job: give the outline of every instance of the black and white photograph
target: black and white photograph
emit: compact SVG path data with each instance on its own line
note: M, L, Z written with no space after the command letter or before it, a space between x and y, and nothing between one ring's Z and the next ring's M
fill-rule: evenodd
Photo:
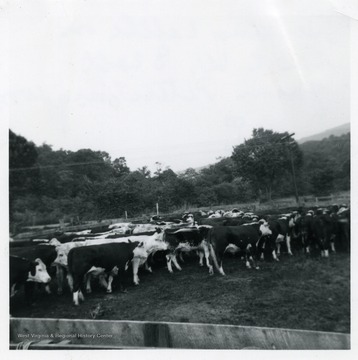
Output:
M351 165L353 120L355 59L357 63L358 3L353 0L16 0L0 2L0 31L4 40L5 65L1 70L5 120L2 161L7 170L2 176L4 225L2 253L5 273L9 283L3 292L7 349L12 354L17 350L121 350L133 355L136 350L248 350L263 354L262 350L302 350L344 350L335 356L352 355L351 333L354 300L351 213L352 194Z

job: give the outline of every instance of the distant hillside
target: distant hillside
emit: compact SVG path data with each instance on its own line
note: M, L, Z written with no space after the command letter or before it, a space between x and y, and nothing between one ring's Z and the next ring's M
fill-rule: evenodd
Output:
M350 132L350 123L345 123L345 124L326 130L320 133L316 134L297 140L298 143L301 144L308 141L319 141L332 135L336 136L340 136L344 134L346 134Z
M326 138L328 138L332 135L338 137L350 133L350 123L345 123L345 124L329 129L326 130L320 133L316 134L296 140L298 144L301 144L312 141L320 141ZM210 167L210 166L216 164L214 163L215 164L210 164L203 166L194 168L195 172L199 172L202 170ZM185 173L186 169L185 170L177 171L177 174L181 174ZM311 146L315 147L315 144ZM302 149L306 151L306 148ZM310 145L309 148L311 148Z

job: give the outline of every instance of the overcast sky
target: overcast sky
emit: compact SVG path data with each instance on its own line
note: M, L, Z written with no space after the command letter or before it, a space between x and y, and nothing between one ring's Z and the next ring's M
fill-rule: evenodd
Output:
M55 149L77 150L83 148L106 151L114 158L124 156L132 170L147 164L152 170L156 161L177 171L214 163L219 156L230 156L233 146L250 137L253 128L262 127L276 131L293 131L298 139L350 121L350 38L349 17L335 11L334 2L326 0L204 0L136 0L37 1L13 1L8 13L9 25L10 129L39 145L45 142Z

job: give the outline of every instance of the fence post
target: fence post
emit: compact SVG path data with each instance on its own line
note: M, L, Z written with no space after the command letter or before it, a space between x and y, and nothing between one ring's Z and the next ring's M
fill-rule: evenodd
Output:
M127 221L127 211L125 211L125 218Z
M159 214L159 205L160 204L156 203L156 212L158 216Z

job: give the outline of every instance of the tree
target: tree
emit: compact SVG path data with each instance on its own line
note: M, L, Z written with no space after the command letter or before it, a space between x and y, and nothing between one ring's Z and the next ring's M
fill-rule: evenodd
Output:
M319 196L329 195L330 193L333 189L333 183L334 177L330 168L326 168L322 169L319 169L315 171L312 177L311 181L314 194L314 195Z
M278 186L278 181L280 177L289 172L291 168L291 155L295 166L297 170L302 164L302 155L299 149L298 145L295 141L288 143L283 140L289 136L288 132L282 133L274 132L270 130L259 129L253 129L252 139L247 140L242 144L234 147L233 152L231 157L236 165L236 169L237 175L250 180L259 195L261 201L263 192L265 194L264 198L268 200L272 200L272 192L275 185Z
M114 160L112 164L116 176L121 176L126 175L130 173L130 170L128 166L127 165L125 157L119 157Z
M10 130L9 131L9 195L10 221L12 221L14 213L14 203L16 199L28 193L37 193L39 190L39 170L37 164L37 159L38 155L34 143L28 141L23 137L17 135Z

